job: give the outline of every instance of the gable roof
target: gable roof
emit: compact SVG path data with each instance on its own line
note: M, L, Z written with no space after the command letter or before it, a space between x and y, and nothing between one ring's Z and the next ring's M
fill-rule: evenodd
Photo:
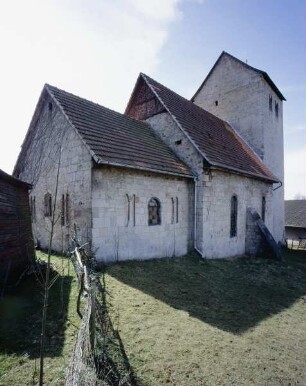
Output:
M192 174L188 167L157 137L151 127L145 122L138 121L129 117L87 100L52 86L46 84L42 93L47 92L56 103L71 125L77 132L88 149L96 164L101 165L109 165L118 166L167 174L171 174L186 177L192 177ZM39 102L37 109L41 108L42 103ZM38 115L37 110L33 116Z
M286 200L285 203L285 226L296 227L301 227L306 228L306 200L304 199L302 200Z
M256 72L257 73L262 76L276 94L280 99L285 101L286 99L285 98L272 80L266 72L253 67L224 51L223 51L206 77L194 95L191 99L191 101L195 101L194 100L216 67L220 61L224 56L226 56L239 63L245 67L246 68Z
M141 82L144 81L161 104L170 114L184 133L210 166L241 173L245 175L272 182L278 182L278 179L274 176L260 159L229 124L167 88L144 74L140 74L126 111L127 115L132 110L133 100L137 92L137 87L141 87Z

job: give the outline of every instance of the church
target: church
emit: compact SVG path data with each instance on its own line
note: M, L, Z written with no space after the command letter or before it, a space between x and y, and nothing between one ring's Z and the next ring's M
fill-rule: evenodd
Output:
M36 244L42 248L48 248L52 219L55 224L52 250L63 252L70 250L75 225L82 243L89 243L98 261L108 262L131 259L144 259L179 256L195 250L204 258L219 258L260 254L262 243L250 212L257 212L277 242L282 242L284 229L284 163L282 94L266 72L255 68L223 51L220 56L192 98L188 100L143 73L139 75L123 115L112 110L47 84L43 88L14 169L14 176L32 185L30 200L33 233Z

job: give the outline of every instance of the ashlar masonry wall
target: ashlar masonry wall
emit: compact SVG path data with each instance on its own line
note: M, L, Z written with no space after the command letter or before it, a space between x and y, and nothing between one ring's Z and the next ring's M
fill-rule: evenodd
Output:
M261 158L276 177L283 183L284 179L284 156L283 133L283 116L282 101L260 74L229 57L225 55L214 69L193 102L199 106L231 124L233 128L239 132L243 138ZM270 229L276 241L282 241L284 229L284 188L280 187L273 192L273 224Z
M142 172L124 168L102 167L93 169L92 186L92 202L93 224L92 234L93 238L93 248L98 261L114 261L130 259L146 259L160 257L180 256L186 254L192 247L192 232L193 228L192 213L192 202L189 197L192 193L192 180L153 173ZM148 204L152 197L159 199L161 206L161 225L148 225ZM176 213L176 197L178 201L178 213ZM172 199L174 200L174 213L173 208Z
M266 203L266 225L271 229L273 223L272 216L272 185L252 178L245 177L232 173L227 173L215 170L211 172L203 168L203 158L193 146L168 113L162 113L152 117L147 120L155 131L163 140L191 169L197 177L196 183L197 197L196 228L197 226L196 239L196 245L199 251L207 258L220 258L241 255L245 253L246 223L246 213L248 207L253 207L261 214L262 197L265 197ZM238 222L237 237L230 238L230 204L232 195L236 195L238 200Z
M169 113L164 112L147 119L148 122L156 133L172 150L192 171L195 177L193 192L190 199L194 205L195 192L194 190L196 185L196 238L195 245L200 251L203 244L203 198L205 181L208 178L205 174L203 168L203 158L191 143L188 138L178 126ZM194 212L194 206L193 207L193 214Z
M31 133L32 139L23 157L22 168L19 173L19 178L34 185L30 195L32 210L32 222L34 241L42 248L48 248L51 226L51 217L45 215L45 194L50 193L52 200L52 209L55 198L57 174L59 167L59 174L57 190L57 198L55 214L56 225L53 240L52 249L59 252L67 251L71 244L74 222L77 226L80 242L90 241L91 237L91 155L76 132L72 127L51 97L47 95L40 114Z
M237 256L245 254L246 250L247 208L252 208L256 209L258 213L262 214L262 198L265 197L265 222L268 228L271 228L273 221L272 198L272 185L261 181L237 175L214 170L209 181L205 181L203 211L204 217L203 222L204 226L203 237L203 249L205 258L217 258ZM231 212L231 199L234 194L237 198L238 205L237 218L237 235L234 237L230 237Z

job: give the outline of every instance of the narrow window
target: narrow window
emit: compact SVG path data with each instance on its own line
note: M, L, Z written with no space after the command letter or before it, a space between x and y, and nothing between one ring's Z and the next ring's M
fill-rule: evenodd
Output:
M127 221L126 225L127 227L129 226L130 218L130 198L128 194L126 194L127 204Z
M269 110L272 111L272 97L270 94L269 99Z
M50 193L46 193L44 197L44 213L45 217L51 217L52 213L52 197Z
M133 225L135 228L136 224L136 197L134 193L133 195Z
M179 217L178 210L179 204L178 197L176 197L176 223L178 223Z
M160 225L161 223L161 208L160 201L156 198L152 198L149 200L148 207L148 223L150 226L153 225Z
M279 110L279 106L277 102L275 102L275 114L277 118L278 116Z
M231 208L230 227L230 236L231 238L237 236L237 196L233 195L231 199Z
M66 225L69 224L69 212L70 204L69 195L70 194L66 193L65 211L65 217Z
M65 196L63 193L61 201L61 225L64 226L65 224Z
M265 220L266 204L266 199L264 195L262 198L262 202L261 215L262 221L266 222L265 221Z
M218 100L215 101L215 106L218 106Z
M174 214L175 210L174 199L172 196L171 201L171 205L172 209L171 214L171 224L172 224L174 223L174 219L175 213Z
M177 140L175 142L176 145L181 145L182 141L181 139Z

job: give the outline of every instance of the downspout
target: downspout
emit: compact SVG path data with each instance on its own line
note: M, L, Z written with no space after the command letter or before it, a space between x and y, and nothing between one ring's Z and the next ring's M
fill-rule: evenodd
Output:
M194 180L194 248L200 255L203 259L203 254L197 247L197 185L198 177L195 177Z

